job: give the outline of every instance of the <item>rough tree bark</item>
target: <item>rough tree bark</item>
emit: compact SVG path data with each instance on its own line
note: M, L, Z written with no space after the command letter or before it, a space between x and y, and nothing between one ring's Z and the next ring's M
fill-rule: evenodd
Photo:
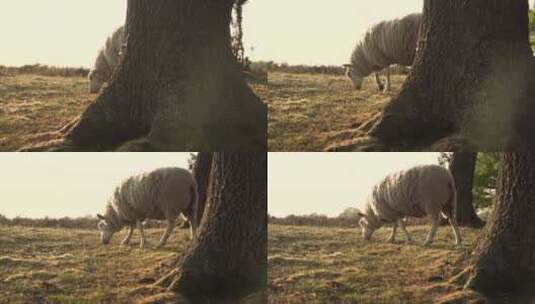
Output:
M213 154L212 167L206 209L197 235L189 251L179 267L161 280L158 284L169 285L169 290L194 298L201 295L219 298L239 297L258 289L264 289L267 281L267 153L263 152L239 153L217 153Z
M502 168L499 180L495 209L484 235L478 243L469 271L470 277L466 286L491 297L502 294L507 295L513 300L507 303L529 303L527 302L514 302L520 297L534 298L535 274L535 216L535 153L505 153L502 157Z
M459 225L468 226L476 228L481 228L485 223L479 218L475 212L473 205L473 186L475 167L476 167L477 153L473 152L454 152L449 165L449 169L454 178L457 194L456 218Z
M373 120L365 124L361 130L367 131L371 137L363 141L361 150L380 149L390 150L411 149L431 146L435 150L448 151L468 150L472 151L514 149L525 146L533 147L532 135L535 130L534 82L533 56L528 40L528 1L478 0L467 1L461 0L444 1L424 0L424 14L416 58L411 72L397 97Z
M197 182L198 190L198 216L197 221L199 224L204 213L206 202L211 172L212 164L212 153L205 152L201 152L197 154L195 162L193 169L193 174Z
M230 46L230 27L231 13L235 0L155 0L151 1L128 0L126 27L128 34L124 58L109 84L72 125L68 126L65 131L65 139L57 150L195 151L266 150L267 108L245 83Z

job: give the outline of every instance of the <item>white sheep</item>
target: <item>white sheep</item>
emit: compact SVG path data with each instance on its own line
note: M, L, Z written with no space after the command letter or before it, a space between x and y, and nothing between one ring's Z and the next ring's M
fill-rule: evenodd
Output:
M406 235L408 241L412 242L411 236L406 229L403 217L414 217L421 218L427 216L431 220L432 225L424 246L431 244L439 224L441 215L448 219L453 230L456 244L462 242L455 216L456 200L456 192L453 177L447 169L436 165L424 165L391 174L375 185L366 203L360 224L364 240L370 240L373 232L386 224L393 223L393 228L389 241L394 242L398 224Z
M384 69L386 73L386 84L384 88L385 93L390 90L390 71L389 66L395 64L405 66L412 66L415 57L421 22L422 18L422 14L411 14L399 19L384 21L374 25L365 33L363 37L357 44L351 56L350 64L344 65L346 69L346 76L350 78L355 89L360 90L364 78L374 72L376 80L379 90L383 90L383 85L380 80L378 72Z
M108 37L104 47L100 49L95 61L94 67L90 71L88 75L89 85L89 93L97 93L103 85L111 79L114 71L119 64L124 51L124 46L126 42L126 34L123 26L121 26Z
M141 237L140 248L144 247L146 242L142 223L147 219L162 220L167 220L167 228L157 247L164 246L176 225L179 214L190 223L190 231L192 240L198 225L197 220L197 185L193 176L188 170L174 167L168 167L130 177L121 184L115 188L114 192L107 204L104 215L97 215L100 220L98 226L101 233L101 241L104 245L108 244L113 234L127 225L130 229L126 237L122 242L123 245L128 245L136 225L140 231Z

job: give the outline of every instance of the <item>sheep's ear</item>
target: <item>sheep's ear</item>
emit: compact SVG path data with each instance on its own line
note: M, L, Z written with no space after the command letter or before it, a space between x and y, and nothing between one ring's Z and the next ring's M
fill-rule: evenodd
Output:
M358 215L362 217L365 217L366 215L360 212L358 212Z
M105 220L105 217L100 214L97 214L97 217L102 220Z

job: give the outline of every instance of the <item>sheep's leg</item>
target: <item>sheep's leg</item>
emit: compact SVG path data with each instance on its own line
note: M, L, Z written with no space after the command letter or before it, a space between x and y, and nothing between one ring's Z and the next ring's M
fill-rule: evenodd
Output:
M126 236L121 243L121 245L129 245L130 243L131 238L133 234L134 228L135 230L135 225L131 225L129 228L129 230Z
M403 219L399 219L398 221L401 228L406 236L407 240L407 242L412 244L413 242L412 238L407 229L406 230L405 221L404 223Z
M141 237L140 248L144 248L146 244L146 240L145 238L143 222L138 220L137 225L140 232Z
M190 223L190 236L191 240L193 240L196 233L197 226L195 222L196 221L191 220L189 221Z
M378 88L379 91L382 91L384 87L383 86L382 81L381 81L379 72L375 72L375 74L374 72L375 78Z
M158 245L157 244L157 248L159 248L165 245L167 241L170 236L176 225L176 224L175 220L168 220L167 223L167 228L165 232L162 236Z
M440 222L439 217L440 216L435 216L433 217L432 218L432 224L427 238L423 244L425 246L426 246L430 245L433 241L435 235L438 228L439 222Z
M386 76L386 86L385 84L384 91L385 93L390 91L391 87L390 70L390 69L388 66L385 70Z
M394 243L395 241L395 237L398 224L396 220L393 225L391 234L387 241L391 243Z
M189 223L190 229L190 238L193 239L193 236L195 232L196 226L195 228L192 220L193 219L191 219L183 213L182 212L181 216L185 222Z
M462 238L460 234L457 222L455 216L449 216L448 219L453 231L455 239L455 244L458 245L462 242Z
M196 213L196 209L194 212L194 215L191 216L191 218L186 217L183 213L182 216L188 222L190 226L190 239L193 240L196 233L196 231L198 227L198 225L196 221L197 216Z

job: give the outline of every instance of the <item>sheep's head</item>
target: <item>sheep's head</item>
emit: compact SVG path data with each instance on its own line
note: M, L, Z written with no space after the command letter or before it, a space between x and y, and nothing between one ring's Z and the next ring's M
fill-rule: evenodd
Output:
M89 87L89 93L95 94L93 93L98 93L100 89L103 84L103 82L100 78L96 70L92 69L89 73L88 75Z
M361 213L357 214L361 217L359 221L359 224L362 230L362 235L364 240L369 241L371 238L374 232L379 228L375 223L375 221L363 213Z
M100 232L101 242L103 245L107 245L110 241L113 235L118 229L113 225L111 223L107 218L99 214L97 216L99 219L97 226Z
M364 77L363 77L355 70L351 64L347 64L343 66L346 68L345 74L351 81L354 89L359 91L362 87L362 85Z

